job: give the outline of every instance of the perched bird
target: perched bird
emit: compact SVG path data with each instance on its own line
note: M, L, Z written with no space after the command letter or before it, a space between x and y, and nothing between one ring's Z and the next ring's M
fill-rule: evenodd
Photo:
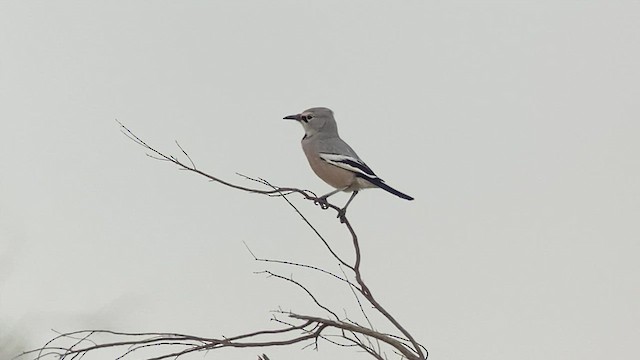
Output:
M415 199L389 186L380 178L363 162L352 148L339 137L337 126L333 113L329 108L318 107L308 109L299 114L287 116L283 118L298 121L304 129L305 134L301 142L303 150L312 169L318 177L336 189L328 194L322 196L318 200L325 203L328 197L340 191L352 192L351 196L340 212L338 216L343 217L349 204L360 190L368 188L381 188L386 191L407 200Z

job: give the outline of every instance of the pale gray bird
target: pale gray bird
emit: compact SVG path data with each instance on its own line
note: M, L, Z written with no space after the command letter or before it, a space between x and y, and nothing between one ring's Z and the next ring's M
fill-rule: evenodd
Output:
M329 108L317 107L308 109L299 114L286 116L284 119L296 120L303 126L305 134L301 142L303 150L312 169L318 177L336 189L318 199L326 202L326 198L340 191L352 192L351 196L338 216L343 216L347 207L359 191L366 188L381 188L397 196L407 200L415 199L389 186L381 179L364 163L350 146L339 137L337 126L333 113Z

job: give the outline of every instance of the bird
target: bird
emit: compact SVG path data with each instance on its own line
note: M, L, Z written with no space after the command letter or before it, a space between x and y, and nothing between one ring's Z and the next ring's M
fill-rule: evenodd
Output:
M325 204L328 197L342 191L352 193L344 207L339 210L338 217L344 220L347 208L360 190L370 188L380 188L403 199L414 200L414 198L395 189L388 185L372 171L348 144L339 137L338 130L333 111L325 107L313 107L298 114L286 116L282 119L298 121L302 126L305 134L301 141L302 148L311 168L318 177L335 189L317 199L321 204Z

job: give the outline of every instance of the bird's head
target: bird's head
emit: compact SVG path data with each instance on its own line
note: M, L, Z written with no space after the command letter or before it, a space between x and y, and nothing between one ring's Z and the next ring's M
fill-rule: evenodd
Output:
M284 117L283 119L288 119L298 121L303 127L305 131L306 137L313 136L317 134L321 134L329 136L337 136L337 127L332 110L322 107L316 107L305 110L301 113Z

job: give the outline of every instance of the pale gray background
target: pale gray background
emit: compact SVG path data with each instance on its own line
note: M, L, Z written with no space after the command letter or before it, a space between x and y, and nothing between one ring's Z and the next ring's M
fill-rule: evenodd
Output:
M265 268L252 260L241 241L263 256L307 261L339 271L291 209L283 201L232 191L148 158L120 133L115 118L161 149L178 155L173 140L178 139L202 169L248 186L235 172L266 178L276 184L326 191L330 188L312 175L299 147L301 126L280 118L313 106L330 106L337 115L341 134L386 182L416 197L412 203L375 190L363 192L350 207L351 218L361 237L364 255L363 272L380 300L430 349L432 359L634 359L640 337L640 141L639 80L640 3L632 1L444 2L292 1L181 1L43 2L3 1L0 7L0 358L42 343L57 331L94 327L133 331L175 331L213 337L272 326L269 311L280 307L304 312L312 308L303 293L286 284L251 273ZM341 250L347 251L349 238L333 217L296 198L297 204ZM365 356L323 345L318 352L293 348L267 351L273 359L353 359ZM357 317L357 312L346 288L340 286L319 297ZM260 349L208 354L207 358L254 359ZM284 274L307 280L301 272L276 266ZM314 284L328 286L323 277Z

